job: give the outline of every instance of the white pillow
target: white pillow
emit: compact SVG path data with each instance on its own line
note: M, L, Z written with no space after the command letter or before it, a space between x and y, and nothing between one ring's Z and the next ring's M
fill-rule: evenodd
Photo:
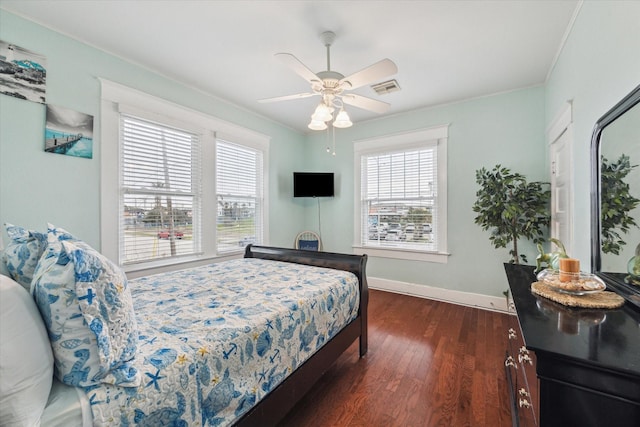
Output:
M4 251L0 250L0 275L3 275L8 277L11 275L10 274L6 265L6 263L4 260Z
M53 376L53 357L47 333L38 309L29 293L18 283L6 276L0 275L0 426L38 426L50 392Z

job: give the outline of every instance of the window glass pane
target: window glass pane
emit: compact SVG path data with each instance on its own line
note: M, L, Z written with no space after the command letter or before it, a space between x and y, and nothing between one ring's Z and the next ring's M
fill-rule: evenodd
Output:
M262 222L263 190L262 178L263 174L262 154L260 151L226 141L217 140L216 175L217 201L217 252L225 252L236 251L251 243L261 243L263 226Z
M176 196L156 196L137 194L128 194L124 196L123 228L124 234L122 243L127 263L137 262L182 255L187 255L195 252L193 226L193 198Z
M362 244L369 245L433 251L437 251L437 195L435 190L437 186L437 169L436 146L424 149L364 155L361 162L362 204Z
M194 134L137 118L121 115L122 167L122 184L120 229L121 263L126 264L197 253L199 249L199 217L200 213L199 176L199 138Z
M191 176L193 161L193 140L197 136L178 131L153 124L131 119L123 119L123 184L125 188L134 189L163 188L178 192L192 192L192 183Z

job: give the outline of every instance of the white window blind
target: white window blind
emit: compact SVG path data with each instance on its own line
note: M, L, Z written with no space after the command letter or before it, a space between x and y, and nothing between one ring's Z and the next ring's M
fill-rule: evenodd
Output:
M251 243L263 243L263 225L262 221L264 205L263 194L263 153L259 150L220 139L216 139L216 181L217 203L217 251L221 253L235 251Z
M120 250L120 263L129 264L166 258L197 254L200 250L201 175L200 170L201 161L200 138L195 133L121 113L120 119L121 163Z
M363 245L433 251L438 249L437 223L438 219L437 210L438 198L438 167L437 144L434 142L423 145L419 148L408 149L403 151L390 151L361 155L361 241Z

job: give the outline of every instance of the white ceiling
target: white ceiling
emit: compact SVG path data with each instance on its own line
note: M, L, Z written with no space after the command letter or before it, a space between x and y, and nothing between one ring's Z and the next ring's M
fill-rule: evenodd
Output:
M314 72L326 70L326 52L320 37L322 31L333 30L337 37L331 49L331 69L347 76L387 57L395 62L400 71L394 76L402 91L378 96L368 85L353 92L390 103L389 115L544 83L558 53L579 0L425 1L160 1L0 0L0 7L62 33L303 132L318 101L317 97L261 105L256 100L310 91L309 84L273 56L280 52L290 52ZM349 106L347 110L356 124L379 115Z

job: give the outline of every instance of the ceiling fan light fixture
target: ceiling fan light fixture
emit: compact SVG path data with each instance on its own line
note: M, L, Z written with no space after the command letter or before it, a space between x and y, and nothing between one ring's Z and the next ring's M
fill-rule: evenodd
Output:
M312 116L312 121L317 121L326 122L332 120L332 111L326 106L324 102L321 102L317 107Z
M333 126L337 128L347 128L352 126L353 124L350 119L347 112L343 109L341 109L333 123Z
M308 128L312 130L326 130L331 122L334 135L334 146L335 144L335 128L346 128L351 127L353 123L344 108L344 104L381 114L388 111L390 104L353 93L346 92L386 78L398 72L397 66L389 59L384 59L347 76L331 69L330 49L335 39L335 33L327 31L320 35L326 49L326 70L315 73L293 55L289 53L279 53L275 56L311 85L311 92L283 96L259 100L262 103L298 99L313 96L321 96L320 101L312 114ZM383 89L390 90L386 81Z
M312 130L323 130L327 129L327 124L323 121L312 119L310 123L308 124L308 128Z

